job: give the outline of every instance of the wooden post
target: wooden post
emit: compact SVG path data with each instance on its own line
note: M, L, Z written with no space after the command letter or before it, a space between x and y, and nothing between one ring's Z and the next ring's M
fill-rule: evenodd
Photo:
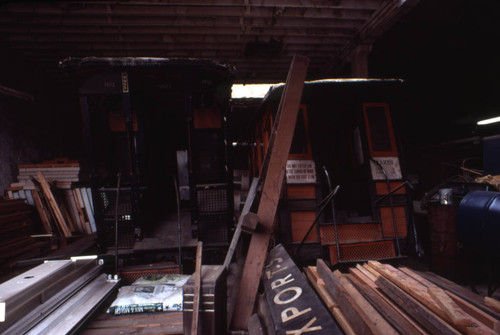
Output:
M57 203L50 189L50 187L43 175L42 172L38 171L37 176L43 191L48 201L54 212L55 217L65 237L71 237L72 234L66 223Z
M194 293L193 298L193 306L191 330L191 335L197 335L198 331L199 307L200 304L201 286L202 258L202 243L200 240L197 245L196 259L195 270L194 277L195 275Z
M274 228L275 216L284 178L286 165L293 136L309 60L302 56L294 56L280 103L270 143L260 178L264 181L257 214L260 226L252 235L235 306L235 312L232 322L232 329L247 329L247 322L253 311L260 279L266 256L271 234Z

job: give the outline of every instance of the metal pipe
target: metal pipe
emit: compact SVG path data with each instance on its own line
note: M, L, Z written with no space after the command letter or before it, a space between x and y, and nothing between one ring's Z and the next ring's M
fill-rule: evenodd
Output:
M335 209L333 200L332 198L331 205L332 219L334 226L334 231L336 244L337 254L337 259L340 263L341 259L340 250L338 235L338 231L337 226ZM322 167L322 168L325 174L327 181L328 187L330 194L332 191L332 187L329 174L325 166Z
M173 177L174 182L174 186L176 195L177 208L178 224L178 253L179 261L178 259L179 265L179 273L182 273L182 241L181 234L182 230L181 225L181 218L180 201L180 197L177 180L176 176Z
M333 191L329 193L322 203L324 205L320 208L318 213L308 230L301 241L295 252L297 254L300 249L305 241L305 240L317 222L323 212L326 208L327 206L336 194L340 188L340 187L338 184Z
M120 171L117 175L117 185L116 192L115 213L115 273L117 276L118 272L118 221L119 201L120 188L121 180L121 174Z

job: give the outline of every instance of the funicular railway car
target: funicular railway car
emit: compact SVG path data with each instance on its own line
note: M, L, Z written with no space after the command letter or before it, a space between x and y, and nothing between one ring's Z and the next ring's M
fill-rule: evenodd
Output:
M178 244L192 247L200 239L206 247L223 248L228 245L230 228L233 222L232 171L228 161L229 149L226 138L226 117L229 108L233 71L232 67L206 60L150 58L89 58L65 59L60 65L78 89L84 134L85 153L83 160L93 190L99 245L105 250L116 248L138 251L176 249ZM177 226L183 224L182 235Z
M407 253L411 211L408 184L406 180L401 148L394 125L397 116L403 109L403 82L399 80L346 80L309 81L305 84L293 139L286 169L286 180L278 210L278 239L299 262L321 258L330 260L331 264L372 259L386 259L399 257ZM277 109L283 86L278 86L269 91L260 109L250 141L250 171L253 176L258 176L273 127L274 113Z

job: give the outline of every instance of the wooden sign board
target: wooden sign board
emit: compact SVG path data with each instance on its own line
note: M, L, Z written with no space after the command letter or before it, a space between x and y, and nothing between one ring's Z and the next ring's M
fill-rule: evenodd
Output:
M343 334L329 312L318 297L308 282L288 254L282 245L279 245L270 251L262 276L262 281L265 291L265 300L269 308L271 318L274 324L274 330L277 335L310 333L311 334Z

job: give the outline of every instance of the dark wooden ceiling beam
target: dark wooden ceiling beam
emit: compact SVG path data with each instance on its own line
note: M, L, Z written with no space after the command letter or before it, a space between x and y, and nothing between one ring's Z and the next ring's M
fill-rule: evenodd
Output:
M252 57L245 57L240 49L218 49L220 50L202 48L196 49L179 49L175 50L166 48L116 48L112 47L108 48L75 48L71 50L66 48L50 47L52 48L28 49L15 49L21 51L26 57L48 57L52 57L59 60L68 57L108 56L119 57L124 56L135 57L133 56L152 57L188 57L201 58L214 57L227 59L228 57L245 59L249 59ZM303 54L313 59L319 57L323 59L330 56L334 51L327 50L323 51L305 50L300 50L300 52L296 50L283 50L278 56L270 57L263 56L258 58L264 63L270 60L285 57L291 57L296 54Z
M295 53L310 57L310 74L315 78L332 75L349 61L353 50L363 43L372 43L377 36L399 18L404 9L414 4L419 0L305 0L173 0L127 1L102 1L20 1L0 2L0 42L3 50L12 49L51 71L56 71L58 61L69 56L76 57L94 56L109 57L185 57L204 58L231 64L240 68L237 77L240 82L271 82L282 75L286 78L289 62Z
M88 4L84 6L78 7L72 4L59 4L55 2L41 2L35 5L27 6L25 3L21 4L11 3L0 7L0 13L18 17L29 16L65 16L69 17L82 16L96 16L155 17L159 16L164 17L233 17L266 18L281 17L315 19L358 19L367 20L373 13L375 9L367 9L323 8L275 6L271 7L259 7L253 6L250 11L243 6L211 6L204 5L190 6L157 6L151 5L131 6L123 2L116 4Z
M308 37L298 36L276 36L240 35L242 36L232 35L192 34L187 35L179 34L165 34L161 33L155 34L98 34L94 33L88 34L66 34L64 35L27 33L17 34L6 34L0 33L0 38L5 41L11 43L21 42L38 43L53 43L57 42L64 43L78 43L87 42L92 43L115 42L131 42L182 43L215 43L226 44L230 43L268 42L274 41L289 44L302 44L306 45L325 44L339 44L347 42L349 37L324 37L312 36Z
M292 28L266 27L236 27L198 27L158 26L154 27L140 26L114 25L76 26L62 26L57 24L45 25L28 24L22 25L0 24L0 33L4 33L9 35L18 34L56 34L56 36L79 34L87 35L92 34L134 34L141 35L158 34L193 35L206 34L211 35L272 36L333 37L351 37L355 35L357 29L350 27L340 28L336 27L332 28L324 27L305 28L299 27Z
M252 28L256 27L269 28L350 28L358 29L363 26L364 20L340 19L316 19L312 20L299 18L295 18L281 17L277 19L269 18L249 18L227 17L146 17L98 16L9 16L0 16L0 24L25 25L39 25L73 26L77 25L84 26L124 26L165 27L177 26L180 27L235 27Z
M326 9L364 9L373 10L379 7L384 0L280 0L279 2L264 0L168 0L160 1L156 0L144 1L114 1L58 1L57 3L63 8L68 11L76 11L80 8L84 8L90 6L100 6L105 5L114 6L118 5L123 6L138 6L171 7L178 6L182 7L193 6L222 7L242 7L248 10L260 7L268 7L272 8L277 7L305 8ZM13 3L2 5L12 8L19 4ZM32 6L40 6L42 2L32 2Z

